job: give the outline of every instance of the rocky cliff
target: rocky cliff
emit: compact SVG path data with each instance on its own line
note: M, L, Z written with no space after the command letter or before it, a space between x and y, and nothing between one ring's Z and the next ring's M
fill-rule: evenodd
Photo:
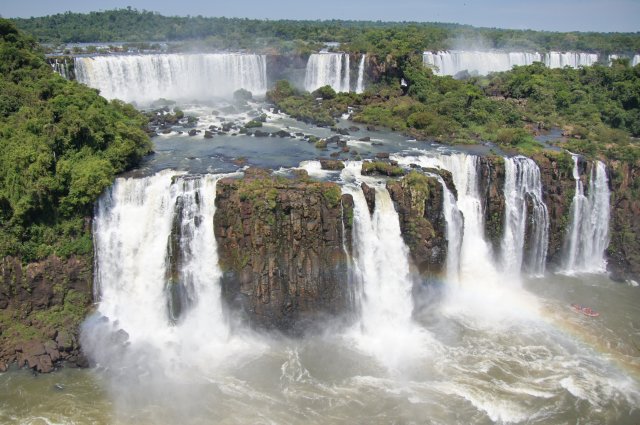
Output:
M608 268L613 278L618 280L629 279L640 281L640 167L633 163L617 161L612 161L607 164L611 191L610 243L607 252Z
M480 174L478 184L479 191L485 216L485 236L489 242L493 250L494 254L498 254L504 230L505 204L504 188L505 182L505 164L504 157L493 155L478 158Z
M564 244L570 219L571 204L575 193L575 181L573 177L573 161L569 153L563 152L554 153L546 152L534 155L532 158L540 168L543 200L546 204L549 216L549 240L547 256L547 262L553 266L559 266L561 262L564 248ZM581 170L580 174L584 185L588 186L588 175L586 171L587 162L580 161Z
M84 360L79 351L78 338L78 327L88 312L91 302L92 267L89 258L73 257L64 260L53 256L41 261L24 265L17 258L7 257L0 260L0 372L15 361L20 366L25 365L40 372L49 372L61 361L84 365Z
M252 324L262 327L273 328L295 333L301 331L306 323L320 315L337 315L345 310L347 301L347 257L345 232L350 233L353 216L350 196L343 196L337 184L311 181L304 176L292 178L277 177L264 170L249 169L241 179L227 178L219 181L217 186L215 228L221 267L223 271L222 288L224 298L231 304L241 309Z
M435 177L428 176L418 171L414 170L400 180L392 180L387 182L387 188L394 203L399 217L402 236L410 251L411 258L420 273L424 275L437 275L445 271L448 242L446 238L446 223L442 207L443 197L443 190L441 185Z

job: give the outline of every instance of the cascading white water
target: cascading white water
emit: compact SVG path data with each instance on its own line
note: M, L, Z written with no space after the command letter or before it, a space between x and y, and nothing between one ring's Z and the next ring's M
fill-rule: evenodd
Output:
M404 363L424 352L426 348L427 332L412 321L413 302L412 295L413 280L411 275L408 256L409 252L402 238L398 216L388 191L373 179L361 176L360 172L361 162L349 162L341 173L342 180L348 182L343 187L343 192L352 194L354 202L352 273L359 289L359 301L360 319L349 336L354 339L359 349L372 355L386 367L392 370L404 367ZM363 191L358 185L364 180L375 189L375 210L371 216Z
M267 89L266 60L265 55L247 54L221 54L175 54L125 55L82 57L75 58L76 77L78 81L101 91L101 95L111 100L115 98L131 102L146 103L162 98L192 100L209 100L216 97L229 97L238 89L245 89L256 95L264 95Z
M463 238L464 224L464 218L459 208L455 197L446 184L444 180L440 175L427 173L439 181L443 190L443 211L446 223L446 236L448 244L447 253L447 278L453 281L459 281L460 259Z
M162 172L153 176L141 179L117 179L112 188L103 195L98 203L94 224L94 234L96 259L95 286L99 300L98 313L108 319L109 326L88 322L83 333L84 345L86 353L100 364L119 361L120 354L114 352L112 332L120 330L128 335L129 353L142 358L153 354L153 362L159 367L182 364L205 369L232 351L229 341L229 327L223 315L219 281L221 273L218 267L217 246L213 229L213 220L216 182L220 176L174 176L169 172Z
M564 272L571 274L581 272L606 272L606 262L604 254L609 242L609 225L610 193L606 171L606 166L600 161L596 161L591 168L588 196L584 195L584 189L579 172L579 155L572 154L574 162L573 175L576 182L575 193L571 205L570 222L565 243L565 257L563 267Z
M636 65L640 64L640 54L637 54L633 56L632 61L632 66L636 66Z
M60 59L54 59L54 61L50 63L51 67L52 67L53 71L57 73L66 79L70 79L69 64L66 59L58 60Z
M529 317L537 307L535 299L520 290L520 286L507 283L519 280L519 276L507 275L496 266L491 247L485 238L483 201L480 192L480 158L462 153L440 154L418 151L416 156L393 156L393 159L404 165L416 164L426 168L440 168L451 172L458 195L457 206L463 217L462 243L458 276L447 274L447 281L452 284L447 286L448 298L441 308L447 314L469 320L476 326L485 323L491 327L503 322L505 317Z
M598 62L598 55L593 53L575 52L550 52L544 55L544 61L545 65L551 68L562 68L568 66L572 68L577 68L583 66L591 66Z
M486 75L492 72L498 72L510 70L514 66L530 65L534 62L543 62L547 67L556 68L567 66L575 68L582 66L591 66L598 61L598 54L574 52L551 52L543 54L535 52L478 51L467 51L454 50L450 51L423 52L423 63L427 66L435 68L435 73L442 76L447 75L454 76L463 71L467 71L472 74Z
M307 62L304 86L307 91L311 92L321 87L328 85L332 87L336 92L346 92L350 91L350 59L348 54L344 53L333 53L321 52L323 53L311 54Z
M516 65L520 66L525 65L529 65L537 61L542 61L542 56L538 53L516 52L481 51L442 51L438 52L424 52L423 59L424 64L428 66L437 68L436 75L449 75L453 76L465 70L472 74L485 75L491 72L507 71Z
M481 276L485 282L499 283L499 274L493 263L491 249L485 240L484 233L484 217L478 182L478 157L460 153L461 154L442 155L394 156L394 160L405 165L415 164L428 168L441 168L451 172L458 193L457 208L463 215L463 230L459 232L460 236L453 230L455 237L462 237L458 283L462 285L468 285ZM457 225L446 223L454 230Z
M358 68L358 71L356 87L355 93L360 93L364 92L364 72L365 68L366 54L363 54L360 60Z
M520 274L523 264L523 258L528 214L527 201L531 202L532 206L530 227L531 227L528 258L524 267L533 275L540 276L544 274L548 244L548 232L549 222L547 208L542 199L542 188L539 168L534 161L523 156L517 156L512 158L505 158L505 164L506 174L504 191L505 199L505 220L503 238L501 244L501 257L503 270L512 275Z

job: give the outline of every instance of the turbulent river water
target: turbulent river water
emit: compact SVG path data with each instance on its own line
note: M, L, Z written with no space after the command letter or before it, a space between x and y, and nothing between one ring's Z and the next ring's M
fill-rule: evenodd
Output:
M439 166L452 171L459 199L447 198L448 237L450 241L449 278L412 291L419 283L411 275L394 208L382 181L359 175L359 161L348 162L345 171L329 173L320 170L313 161L319 152L300 136L283 138L218 135L209 140L175 133L155 138L155 154L121 180L101 199L96 215L98 313L84 324L85 347L97 367L89 369L64 368L49 375L35 375L23 369L0 374L0 424L479 424L502 423L551 424L638 424L640 415L640 289L632 283L615 283L602 274L581 274L575 267L563 275L540 267L537 260L518 257L516 263L531 263L531 277L511 270L514 260L492 263L482 233L472 153L481 153L491 147L480 147L450 156L442 146L413 141L386 131L368 131L362 127L347 137L349 146L366 158L385 150L401 163ZM190 254L185 269L196 300L183 321L176 324L157 311L167 312L162 296L164 252L172 214L166 208L180 196L187 212L210 219L215 209L211 200L188 204L205 190L213 194L217 176L238 171L238 161L280 170L303 165L311 175L340 182L344 192L355 196L353 280L361 285L357 318L348 323L327 323L323 330L299 339L245 329L220 309L215 247L211 228L184 243ZM255 104L246 111L228 115L223 119L244 121L257 112L268 112L264 130L330 136L330 130L307 126ZM222 121L212 110L221 105L184 105L185 112L200 115L200 130ZM375 212L369 216L358 184L366 180L377 192ZM596 319L573 311L570 303L589 305L601 313ZM518 236L506 235L502 250L522 250ZM125 328L132 339L124 344L104 328ZM516 176L536 176L523 159L517 159ZM172 180L172 174L210 174L196 179ZM193 216L185 213L183 221L187 234ZM519 223L518 204L514 203L513 222ZM533 184L528 192L540 193ZM341 128L354 124L343 120ZM367 135L372 141L357 141Z
M508 294L509 305L487 305L487 300L504 294L475 294L466 300L444 290L416 311L415 322L428 336L430 343L396 370L389 370L373 357L359 350L350 337L338 329L327 329L324 334L300 340L248 333L241 336L247 350L196 370L147 370L142 366L136 373L97 369L88 370L64 369L52 374L35 376L25 370L0 374L0 422L10 424L212 424L331 424L360 423L383 424L528 423L535 424L590 423L637 424L640 420L640 400L638 346L640 309L638 288L613 282L598 274L575 277L551 275L543 279L533 279ZM574 301L596 306L602 314L596 320L574 313L568 305Z

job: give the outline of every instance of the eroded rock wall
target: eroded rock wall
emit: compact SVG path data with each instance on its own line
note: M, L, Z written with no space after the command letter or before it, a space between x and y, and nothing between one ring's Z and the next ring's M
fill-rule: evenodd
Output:
M404 240L409 249L412 261L421 275L435 275L443 273L445 269L448 243L446 237L446 223L442 207L443 203L443 193L442 186L436 178L428 176L414 170L400 180L391 180L387 182L387 188L394 203L399 216L401 232Z
M347 254L344 247L350 243L343 235L351 230L353 215L348 209L352 203L349 196L343 196L337 184L312 181L304 177L293 179L274 176L263 170L249 169L241 179L225 178L217 183L216 212L214 221L220 261L224 276L222 280L223 294L228 303L244 311L250 322L258 327L273 328L295 333L301 331L306 323L323 315L334 316L346 311L348 275Z
M65 360L71 363L84 365L85 361L80 353L78 338L79 326L89 310L92 298L92 265L89 259L82 257L72 257L66 260L51 256L43 260L24 265L17 258L7 257L0 260L0 371L5 369L15 361L20 367L25 365L40 372L49 372L61 361Z
M633 163L617 161L612 161L607 164L611 193L610 242L607 252L608 269L612 277L617 280L630 279L640 281L640 166Z

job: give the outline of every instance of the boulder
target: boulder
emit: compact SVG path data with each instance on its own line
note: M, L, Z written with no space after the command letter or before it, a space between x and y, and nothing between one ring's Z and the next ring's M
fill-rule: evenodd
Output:
M369 186L366 183L362 182L361 186L370 214L373 214L375 210L375 189Z
M342 161L334 160L320 159L321 169L326 170L340 170L344 169L345 165Z

